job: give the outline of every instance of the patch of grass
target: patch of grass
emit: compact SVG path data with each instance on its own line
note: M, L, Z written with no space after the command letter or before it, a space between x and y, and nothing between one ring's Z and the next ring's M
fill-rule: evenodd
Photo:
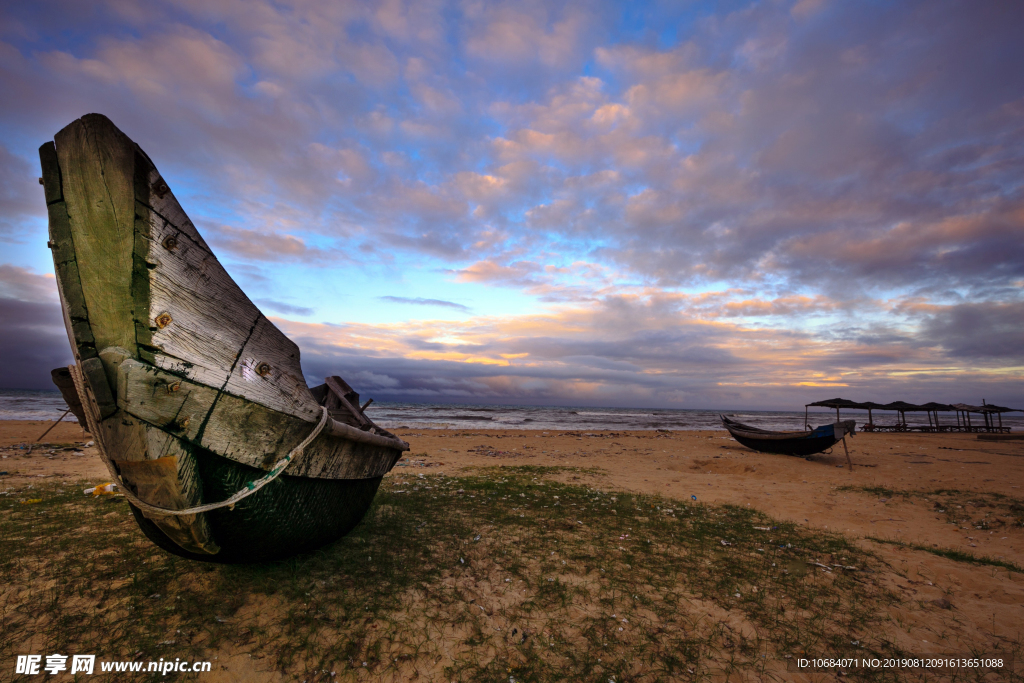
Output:
M754 509L678 501L650 495L606 491L549 479L576 468L494 467L456 478L399 472L387 477L367 517L351 534L318 552L271 564L227 566L189 562L156 549L138 530L123 499L85 499L78 488L20 490L0 500L0 661L25 653L97 653L100 659L211 658L216 654L249 652L263 667L306 682L344 680L572 681L671 681L731 677L785 677L785 655L815 654L871 656L900 655L882 636L883 609L899 599L874 580L881 563L840 536L772 520ZM895 672L863 672L852 677L894 681Z
M584 474L598 476L607 476L607 470L599 467L546 466L532 465L518 465L507 468L510 473L519 476L530 476L535 478L548 477L560 474ZM506 468L502 466L495 467L485 467L471 468L471 470L488 476L500 476Z
M879 497L892 498L896 492L892 489L878 486L870 486L860 487L844 485L836 488L839 491L857 491L862 492Z
M929 553L956 561L979 565L995 566L1019 573L1024 573L1024 569L1015 563L975 554L970 552L952 548L931 547L924 545L892 539L884 539L877 537L868 536L867 539L879 543L899 546Z
M934 512L945 516L946 522L960 526L972 527L977 530L989 530L1009 526L1024 527L1024 499L1014 497L994 492L979 492L954 489L939 489L928 491L905 491L876 487L839 486L836 490L862 492L870 495L890 498L900 496L907 500L930 503Z

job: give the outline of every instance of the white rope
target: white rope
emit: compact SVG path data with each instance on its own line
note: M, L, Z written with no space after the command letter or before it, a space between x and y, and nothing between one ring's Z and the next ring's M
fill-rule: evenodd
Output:
M300 455L304 450L320 433L329 420L328 408L321 406L322 412L321 419L310 435L276 463L266 476L248 483L240 490L226 500L185 509L171 509L155 506L139 499L122 482L120 487L126 499L140 509L157 514L179 516L196 514L224 507L231 507L264 487L283 473L294 457ZM88 425L92 434L96 437L96 444L103 460L112 476L120 483L121 479L114 464L102 447L97 426L84 390L84 382L77 365L69 366L77 390L84 406Z

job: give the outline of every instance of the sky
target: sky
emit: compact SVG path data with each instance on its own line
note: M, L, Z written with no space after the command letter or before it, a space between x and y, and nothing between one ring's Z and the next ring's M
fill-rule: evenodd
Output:
M146 151L228 271L271 320L300 346L307 382L338 373L366 398L423 402L789 410L822 398L1024 404L1024 2L782 0L761 2L566 2L267 0L38 1L0 8L0 388L49 389L49 369L70 362L49 252L37 149L68 123L91 111L105 114Z

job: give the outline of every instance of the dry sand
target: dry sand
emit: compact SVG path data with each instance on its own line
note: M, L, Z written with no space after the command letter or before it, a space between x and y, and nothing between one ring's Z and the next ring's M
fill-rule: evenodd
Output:
M930 547L959 549L1024 566L1024 529L1003 513L989 512L989 530L953 523L923 496L906 497L837 489L844 486L924 492L946 489L1024 498L1024 441L979 441L974 435L896 434L859 434L847 441L854 468L848 471L841 443L829 454L806 459L757 453L739 445L724 432L548 432L513 430L397 430L413 447L390 475L443 473L451 475L480 466L548 465L593 468L593 473L563 474L559 477L604 488L661 494L667 497L756 507L773 517L844 534L882 557L894 570L889 582L908 598L899 614L905 625L900 640L920 641L920 654L943 652L1006 652L1010 641L1019 640L1024 619L1024 575L991 566L966 564L928 553L870 541L868 537L895 539ZM82 444L90 439L75 423L57 425L45 441L68 444L69 450L36 447L30 454L10 446L33 441L51 423L23 421L0 421L1 487L44 479L107 481L109 477L93 448L70 449L70 443ZM964 495L964 519L984 517L986 510L971 505Z

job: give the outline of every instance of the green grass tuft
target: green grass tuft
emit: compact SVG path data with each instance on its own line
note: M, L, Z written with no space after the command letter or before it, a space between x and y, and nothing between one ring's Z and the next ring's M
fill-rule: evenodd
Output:
M868 536L866 539L879 543L909 548L947 558L958 562L999 567L1019 573L1024 573L1024 569L1015 563L972 553L972 552L951 548L934 547L892 539L885 539Z

